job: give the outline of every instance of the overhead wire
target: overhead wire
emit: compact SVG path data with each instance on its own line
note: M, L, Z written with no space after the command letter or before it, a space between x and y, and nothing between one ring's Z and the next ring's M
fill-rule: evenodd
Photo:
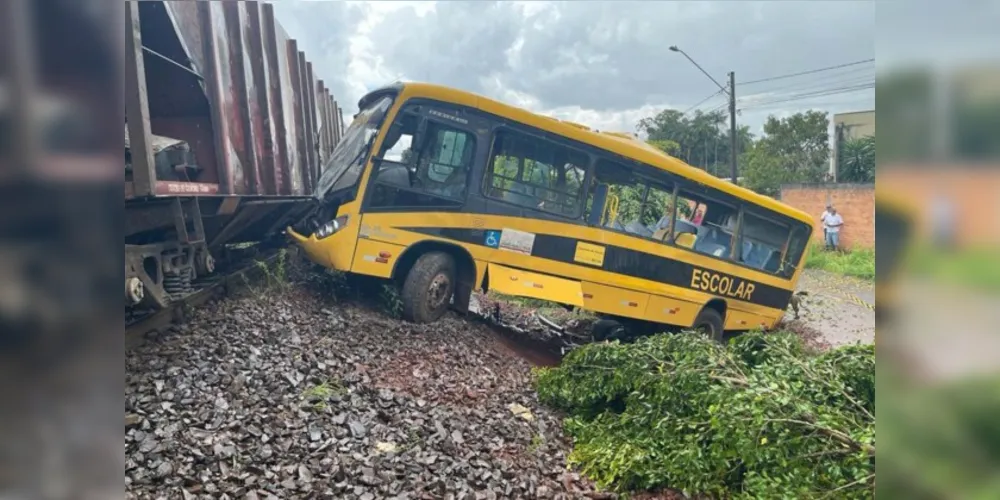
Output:
M855 68L865 70L859 73L850 71L846 72L833 74L819 75L820 77L792 83L787 82L783 85L758 89L752 94L743 95L742 97L773 94L778 92L801 91L821 87L843 85L875 79L875 72L866 68Z
M791 78L801 76L824 72L874 62L874 58L857 61L831 66L809 70L754 80L739 82L739 86L753 85L756 84L766 82Z
M748 104L775 99L779 99L791 96L805 95L849 88L861 85L874 85L876 81L873 77L863 77L853 79L828 83L778 92L765 92L743 96L737 99L737 103L743 103Z
M752 102L740 107L741 110L746 109L752 109L766 105L791 102L819 97L856 92L875 88L875 82L873 81L867 83L824 90L793 95L781 98L756 102Z
M871 103L870 97L848 96L844 93L842 95L846 97L838 100L828 100L816 101L809 99L801 99L801 101L807 102L803 107L813 108L829 106L841 106L851 104ZM751 107L739 108L738 111L756 111L780 108L784 108L790 105L787 101L784 103L775 103L756 105Z
M682 115L686 115L693 111L713 98L719 95L724 93L721 89L700 101L696 104L692 106L685 111L684 111Z
M752 85L836 71L832 74L823 74L818 78L800 82L796 82L737 98L738 110L761 108L773 105L828 96L857 92L874 88L875 84L874 67L859 67L876 61L872 58L852 62L742 82L738 82L737 88ZM682 115L688 115L725 91L720 90L708 96L686 110ZM705 112L707 114L715 113L727 107L729 103L725 102Z

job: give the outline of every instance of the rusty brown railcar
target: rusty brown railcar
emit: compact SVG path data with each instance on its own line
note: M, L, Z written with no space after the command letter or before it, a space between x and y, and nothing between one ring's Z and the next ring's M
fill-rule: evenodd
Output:
M280 235L285 225L295 222L311 204L311 196L324 161L330 156L343 134L342 111L298 44L281 27L270 4L255 1L231 2L146 1L126 3L125 28L125 255L127 308L161 309L193 290L192 281L215 272L215 260L228 244L257 241Z

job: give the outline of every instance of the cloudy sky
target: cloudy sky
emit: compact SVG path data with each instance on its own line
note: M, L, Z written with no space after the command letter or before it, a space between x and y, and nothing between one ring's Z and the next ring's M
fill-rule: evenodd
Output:
M290 35L298 39L347 112L355 112L357 99L367 91L397 80L415 80L446 84L604 130L633 131L638 120L665 108L714 110L725 109L726 99L712 82L680 54L667 50L673 44L683 49L722 84L729 71L735 71L741 122L756 131L768 114L784 115L812 108L833 112L874 109L875 63L868 62L790 78L771 78L875 58L875 4L871 2L837 1L825 2L785 1L760 3L739 1L635 2L487 2L351 2L282 0L275 2L278 18Z

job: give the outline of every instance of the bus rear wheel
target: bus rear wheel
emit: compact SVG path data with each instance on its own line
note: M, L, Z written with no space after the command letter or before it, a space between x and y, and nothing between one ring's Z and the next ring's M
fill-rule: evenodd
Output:
M592 336L595 341L599 341L624 340L626 332L624 325L618 321L610 319L601 319L592 324Z
M405 320L417 323L430 323L439 319L448 310L455 288L455 267L454 259L448 254L441 252L431 252L421 256L414 264L407 275L403 285L401 298L403 307L403 316Z
M693 325L693 329L705 335L716 342L723 342L724 338L724 321L720 313L714 309L706 307L698 315Z

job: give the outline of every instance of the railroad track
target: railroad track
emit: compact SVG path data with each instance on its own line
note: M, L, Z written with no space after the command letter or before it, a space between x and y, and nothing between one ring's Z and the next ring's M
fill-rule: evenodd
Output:
M157 332L183 322L189 317L192 310L214 299L226 297L238 290L246 289L247 285L259 280L280 255L282 249L273 249L263 255L241 260L219 275L194 282L197 290L170 304L170 307L156 311L127 314L125 320L125 348L130 349L142 344L150 333Z
M271 269L281 253L282 248L272 248L264 253L238 259L237 263L219 271L215 277L194 282L196 290L162 310L126 316L125 335L125 346L127 350L141 345L148 340L149 335L183 323L189 319L193 310L213 300L223 298L261 281L266 270ZM503 321L497 313L488 306L480 306L478 298L474 295L467 319L488 326L505 347L537 366L553 366L558 364L566 352L588 341L567 331L562 326L534 312L525 324L513 324Z

